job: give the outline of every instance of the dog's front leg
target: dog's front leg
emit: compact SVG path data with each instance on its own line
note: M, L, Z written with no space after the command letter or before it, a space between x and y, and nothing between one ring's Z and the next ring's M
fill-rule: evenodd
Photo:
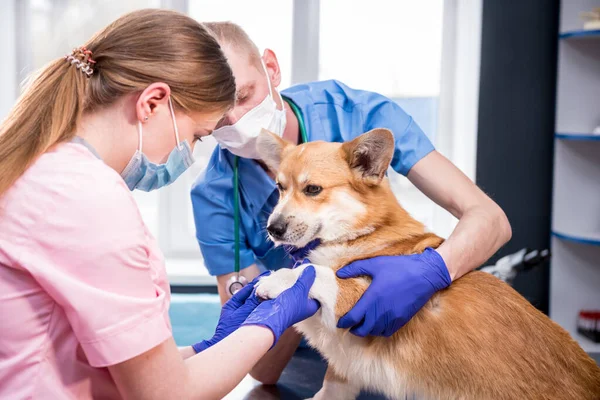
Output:
M292 287L300 276L292 269L286 268L282 268L265 277L261 277L255 286L256 294L259 297L266 300L269 299L273 299L280 295L282 292Z
M360 392L360 387L352 384L347 379L343 378L336 374L333 368L329 366L326 373L322 388L319 391L311 400L351 400L356 398Z
M284 268L274 272L268 276L262 277L256 285L256 295L264 299L272 299L276 297L284 291L292 287L304 269L309 265L313 265L316 273L316 277L309 293L309 297L317 300L321 305L321 320L323 325L335 331L337 320L335 317L335 310L338 292L338 284L333 270L329 267L311 264L305 264L292 269Z

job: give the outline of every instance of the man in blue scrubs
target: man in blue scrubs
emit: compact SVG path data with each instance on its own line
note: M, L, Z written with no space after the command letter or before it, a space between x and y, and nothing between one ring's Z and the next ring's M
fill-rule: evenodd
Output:
M241 275L251 280L265 268L273 270L292 266L293 261L283 248L275 248L267 238L266 222L279 198L273 174L258 158L253 142L261 128L267 128L293 143L319 140L333 142L348 141L374 128L388 128L394 133L396 150L391 165L396 172L404 175L427 196L460 220L451 236L437 250L421 255L397 257L397 274L390 278L378 270L377 258L349 265L347 271L337 272L340 279L367 273L373 278L370 288L353 309L339 321L338 326L360 336L372 335L389 336L410 319L436 291L447 287L451 282L480 265L498 250L511 236L510 226L503 211L459 170L437 151L413 119L391 100L379 94L350 88L342 83L334 80L296 85L279 93L276 89L282 78L275 53L267 48L261 56L255 45L239 27L230 23L211 23L207 25L223 48L235 75L238 95L235 108L229 112L213 133L220 145L216 148L205 171L198 178L191 192L198 241L209 273L217 276L219 293L223 302L229 297L225 289L227 280L233 275L235 262L234 203L234 154L238 154L240 220L239 231ZM274 384L302 339L294 330L288 330L272 350L254 368L251 375L263 383Z

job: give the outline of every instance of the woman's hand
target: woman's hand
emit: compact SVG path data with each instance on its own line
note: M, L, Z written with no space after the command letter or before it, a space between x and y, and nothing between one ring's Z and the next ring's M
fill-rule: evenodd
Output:
M220 317L214 336L210 339L197 343L192 346L195 352L198 353L216 344L240 327L253 310L260 304L260 300L253 294L254 286L261 277L269 275L271 271L266 271L257 277L247 285L240 290L230 299L223 305Z
M296 323L308 318L316 313L320 306L317 301L308 297L309 292L314 282L316 276L316 272L313 266L308 266L302 273L294 285L280 294L277 298L264 301L257 307L252 312L242 324L242 326L257 325L269 328L273 333L275 339L273 345L276 343L284 331Z

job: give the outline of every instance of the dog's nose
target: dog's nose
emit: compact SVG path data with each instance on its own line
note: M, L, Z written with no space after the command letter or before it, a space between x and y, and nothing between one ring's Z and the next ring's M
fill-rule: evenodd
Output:
M286 222L281 219L277 219L272 223L267 226L267 230L268 232L273 238L278 239L282 239L286 231L288 226L287 222Z

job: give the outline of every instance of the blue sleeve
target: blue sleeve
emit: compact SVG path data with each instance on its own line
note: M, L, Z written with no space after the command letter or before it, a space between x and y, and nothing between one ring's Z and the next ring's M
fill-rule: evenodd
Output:
M434 146L418 125L401 107L391 100L383 96L372 93L368 101L358 105L361 109L364 125L364 132L377 128L387 128L394 134L395 140L395 152L390 166L397 172L405 176L409 173L410 169L421 159L434 150Z
M204 260L206 268L212 276L234 272L235 266L235 248L233 204L233 190L232 169L226 160L220 157L219 148L217 148L204 172L199 176L191 191L191 198L197 238ZM240 224L240 269L245 268L255 263L254 253L248 247L242 224Z

